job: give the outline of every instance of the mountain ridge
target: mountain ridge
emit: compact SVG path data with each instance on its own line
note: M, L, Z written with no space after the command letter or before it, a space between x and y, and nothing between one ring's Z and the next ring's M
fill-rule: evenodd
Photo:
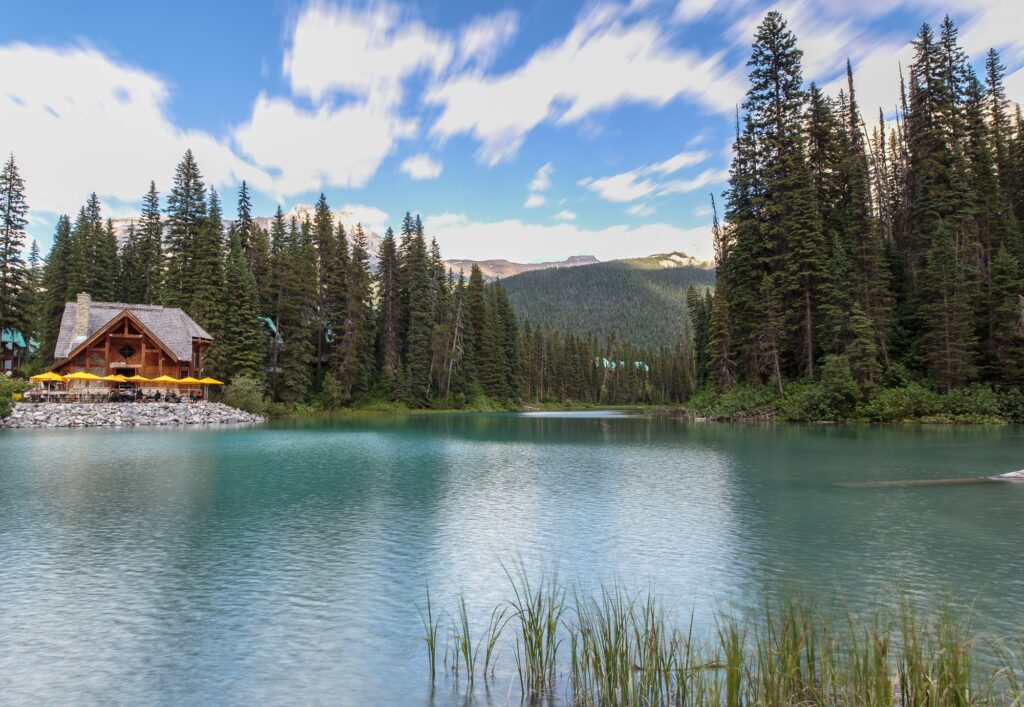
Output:
M674 346L687 328L686 291L691 285L703 290L714 286L715 273L709 264L677 251L644 257L608 261L555 271L543 270L521 273L502 281L517 316L534 324L544 324L582 336L594 335L604 340L613 334L634 344L653 348Z

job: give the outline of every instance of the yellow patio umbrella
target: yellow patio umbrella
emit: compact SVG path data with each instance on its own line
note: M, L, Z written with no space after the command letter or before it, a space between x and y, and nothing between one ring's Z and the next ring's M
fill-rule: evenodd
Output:
M201 381L190 376L183 378L177 381L184 384L193 385L201 384Z
M177 379L167 375L162 375L156 378L152 379L151 378L151 382L160 383L177 383L181 382Z
M134 382L139 383L146 382L150 382L150 379L149 379L137 374L132 376L125 379L128 382Z
M114 374L110 374L102 377L100 380L110 382L124 382L126 379L122 376Z
M64 378L58 374L51 371L29 377L31 378L29 379L36 382L63 382Z
M85 381L97 381L102 380L100 376L84 371L78 371L64 377L68 380Z
M211 377L206 377L202 379L199 382L205 385L224 385L224 383Z

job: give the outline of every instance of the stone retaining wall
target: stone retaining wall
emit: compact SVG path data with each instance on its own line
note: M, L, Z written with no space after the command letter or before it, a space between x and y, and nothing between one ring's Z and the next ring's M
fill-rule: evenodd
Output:
M0 428L115 427L162 426L255 423L265 421L262 417L242 411L220 403L203 402L194 404L172 403L106 403L94 404L74 403L70 404L54 403L29 404L18 403L8 418L0 419Z

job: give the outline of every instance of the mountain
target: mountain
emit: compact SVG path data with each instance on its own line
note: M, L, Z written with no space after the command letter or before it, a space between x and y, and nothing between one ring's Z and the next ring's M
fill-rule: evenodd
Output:
M526 272L541 270L574 267L599 263L598 259L589 255L578 255L569 257L561 261L534 263L517 263L502 259L482 260L455 259L445 261L455 274L461 269L468 275L474 262L479 268L486 280L503 279Z
M509 298L520 319L528 318L532 324L546 323L559 330L571 330L580 335L595 334L603 339L612 333L635 344L649 347L672 346L682 333L687 320L685 294L688 286L713 287L715 274L709 263L698 261L683 253L675 252L640 258L604 262L569 268L542 270L522 273L502 280Z

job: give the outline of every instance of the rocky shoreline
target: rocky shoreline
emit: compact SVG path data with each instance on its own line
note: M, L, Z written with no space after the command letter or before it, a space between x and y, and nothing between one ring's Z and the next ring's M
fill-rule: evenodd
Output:
M152 426L208 425L221 424L251 424L263 422L265 418L223 404L206 402L193 404L173 403L102 403L96 404L78 403L64 404L60 403L16 404L10 416L0 420L0 428L16 429L106 427L110 428Z

